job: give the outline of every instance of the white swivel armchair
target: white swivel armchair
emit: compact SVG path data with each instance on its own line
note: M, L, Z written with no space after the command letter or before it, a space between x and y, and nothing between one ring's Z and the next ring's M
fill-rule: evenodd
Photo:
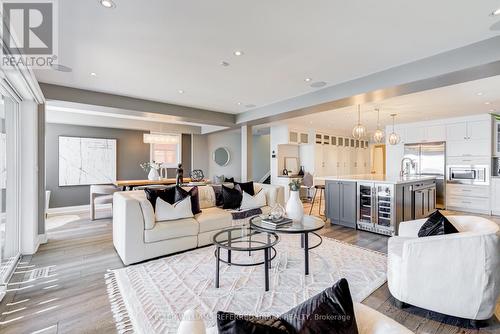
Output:
M433 311L462 318L473 320L487 320L493 315L500 292L500 230L497 224L485 218L472 216L447 216L448 220L455 226L459 233L418 238L417 234L426 219L402 222L399 227L399 235L388 239L388 286L391 293L398 301Z
M120 189L113 185L90 185L90 219L95 221L95 204L113 204L113 194L118 191L120 191Z

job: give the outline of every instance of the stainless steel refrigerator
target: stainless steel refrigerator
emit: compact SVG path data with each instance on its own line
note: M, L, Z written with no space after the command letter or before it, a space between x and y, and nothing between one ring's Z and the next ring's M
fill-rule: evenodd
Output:
M436 176L436 207L442 209L446 209L446 179L445 175L446 167L446 163L445 159L446 155L446 147L445 142L433 142L431 143L427 143L405 144L404 156L413 160L414 162L413 166L409 163L410 174L415 175L427 175Z

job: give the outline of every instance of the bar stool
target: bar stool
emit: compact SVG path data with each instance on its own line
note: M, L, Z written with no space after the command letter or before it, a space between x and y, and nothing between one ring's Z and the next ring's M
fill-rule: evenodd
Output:
M326 219L326 217L323 213L322 215L321 208L322 194L324 194L325 190L325 185L316 185L314 186L315 190L314 195L312 200L309 215L311 215L312 211L314 206L315 200L318 190L320 191L319 198L319 211L318 209L319 215L320 217L325 216Z

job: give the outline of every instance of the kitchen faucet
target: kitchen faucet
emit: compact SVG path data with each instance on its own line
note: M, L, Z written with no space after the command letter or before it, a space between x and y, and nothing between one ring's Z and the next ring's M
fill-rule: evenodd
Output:
M416 162L412 159L408 157L404 157L401 161L400 173L400 177L411 174L410 173L410 172L407 168L405 173L405 161L409 161L411 166L412 167L414 168L416 164Z

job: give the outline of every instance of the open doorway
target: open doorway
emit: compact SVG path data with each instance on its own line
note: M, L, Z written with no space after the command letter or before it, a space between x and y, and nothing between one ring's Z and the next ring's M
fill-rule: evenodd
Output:
M386 145L384 144L377 144L372 146L371 159L372 160L371 167L372 165L371 172L373 174L378 174L385 175L386 171Z

